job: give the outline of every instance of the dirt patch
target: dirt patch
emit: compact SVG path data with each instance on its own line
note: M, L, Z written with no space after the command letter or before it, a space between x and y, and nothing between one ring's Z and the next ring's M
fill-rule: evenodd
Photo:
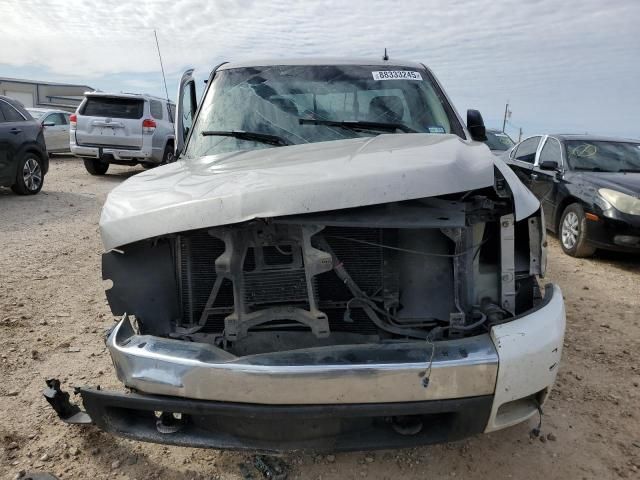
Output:
M100 274L101 244L97 227L101 206L111 188L142 169L112 166L106 177L90 177L76 158L55 157L41 195L20 198L7 189L0 189L0 426L0 478L12 478L20 471L48 471L66 479L185 479L242 479L238 465L249 458L244 454L137 443L105 434L92 427L72 427L60 423L41 395L45 378L60 377L66 390L81 384L120 388L103 342L103 332L114 323L105 301ZM455 443L408 450L314 456L298 453L282 457L292 470L291 478L310 479L413 479L434 478L497 479L638 478L640 466L640 368L636 353L640 339L640 258L610 253L599 253L594 259L578 260L562 254L554 238L550 238L549 279L561 285L566 299L568 324L563 361L556 386L546 407L541 439L531 439L528 434L535 422Z

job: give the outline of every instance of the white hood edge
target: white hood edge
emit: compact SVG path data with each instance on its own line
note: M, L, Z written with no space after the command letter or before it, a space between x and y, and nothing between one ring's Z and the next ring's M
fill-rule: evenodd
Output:
M243 222L248 220L356 207L457 193L491 186L494 182L494 166L500 170L514 194L517 220L528 217L539 208L539 202L504 162L491 154L485 145L463 141L455 135L398 134L256 150L184 160L136 175L115 188L109 195L102 212L99 226L106 251L140 240L171 233Z

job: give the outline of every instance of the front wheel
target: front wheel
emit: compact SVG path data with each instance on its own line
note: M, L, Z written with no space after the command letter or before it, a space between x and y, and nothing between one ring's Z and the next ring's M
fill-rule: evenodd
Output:
M83 159L84 165L87 171L92 175L105 175L109 167L109 163L101 161L100 159Z
M26 153L20 161L19 160L15 184L10 187L16 193L20 195L33 195L38 193L42 189L44 177L41 160L35 153Z
M561 249L568 255L579 258L592 256L595 251L595 247L587 243L587 225L583 207L576 203L566 207L560 220L560 229L559 227Z

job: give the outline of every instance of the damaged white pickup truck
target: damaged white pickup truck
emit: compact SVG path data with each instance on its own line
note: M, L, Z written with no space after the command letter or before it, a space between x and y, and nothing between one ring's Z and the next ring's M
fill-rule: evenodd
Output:
M126 394L93 388L78 389L86 412L71 404L55 379L45 395L67 422L93 422L108 432L139 440L187 446L274 451L309 449L328 451L401 447L453 440L514 425L539 413L554 381L561 356L565 324L564 302L558 286L538 287L546 265L544 223L538 201L483 143L486 134L480 113L469 110L466 128L431 71L419 63L323 59L221 64L212 71L199 104L190 70L181 81L176 128L177 162L136 175L110 192L99 223L104 243L103 278L111 284L106 294L113 313L121 318L106 340L119 379L129 389Z

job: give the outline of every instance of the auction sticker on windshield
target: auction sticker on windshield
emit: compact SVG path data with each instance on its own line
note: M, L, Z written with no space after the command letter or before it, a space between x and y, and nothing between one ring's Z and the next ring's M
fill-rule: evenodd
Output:
M411 71L373 71L372 74L374 80L422 80L422 76L419 72Z

